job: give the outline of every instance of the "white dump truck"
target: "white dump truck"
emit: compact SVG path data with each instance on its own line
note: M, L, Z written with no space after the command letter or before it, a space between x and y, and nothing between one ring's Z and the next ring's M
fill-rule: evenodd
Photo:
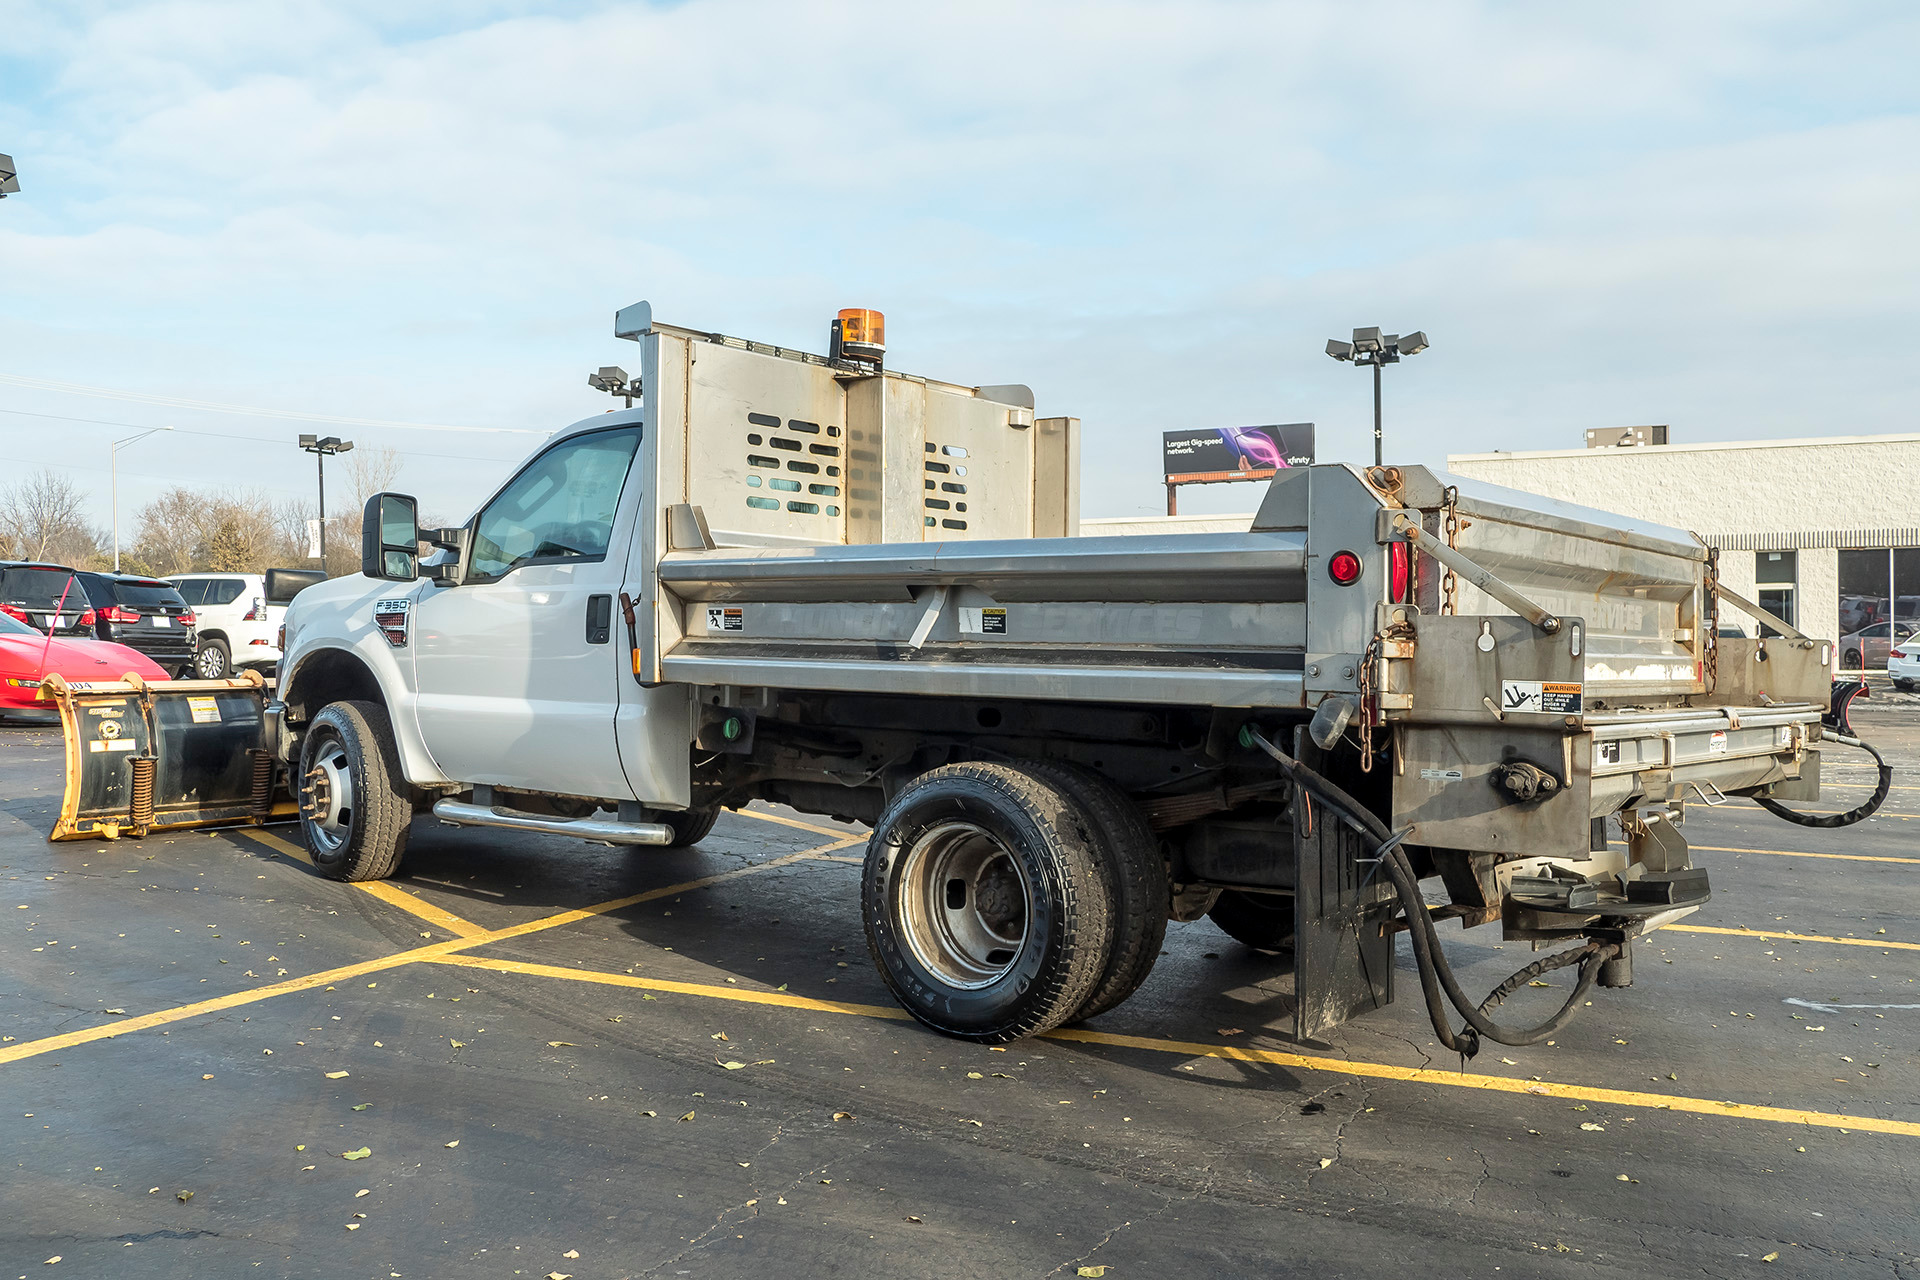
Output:
M415 818L656 848L696 844L724 809L759 800L871 825L861 903L874 963L902 1005L940 1032L999 1042L1100 1013L1128 997L1153 967L1168 922L1209 917L1239 941L1294 956L1297 1036L1311 1038L1393 998L1393 934L1409 930L1436 1033L1460 1051L1551 1035L1596 984L1627 986L1634 940L1707 900L1679 827L1688 801L1815 799L1821 747L1845 726L1829 716L1831 647L1766 614L1775 638L1720 638L1720 602L1762 614L1717 583L1712 552L1688 533L1413 468L1324 465L1279 471L1245 532L1078 538L1079 421L1040 415L1026 386L963 386L888 370L877 315L845 312L825 357L662 323L644 302L617 313L616 334L639 343L638 402L556 431L458 528L419 529L413 499L385 493L368 502L362 574L306 588L289 606L279 695L265 706L258 758L281 761L315 865L344 880L393 875ZM1568 942L1480 1002L1458 990L1434 926L1448 917L1522 940ZM1576 964L1581 980L1559 1015L1527 1029L1494 1022L1493 1009L1531 975Z

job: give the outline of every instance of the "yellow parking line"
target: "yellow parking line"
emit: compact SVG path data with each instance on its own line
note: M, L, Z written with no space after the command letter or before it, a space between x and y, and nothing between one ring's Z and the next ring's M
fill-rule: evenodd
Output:
M839 838L848 838L861 842L867 840L865 836L849 837L849 833L843 830L828 828L780 815L749 809L740 809L731 811L740 816L796 828L818 834Z
M430 903L387 881L353 882L353 887L400 908L459 937L473 937L485 932L484 928ZM307 851L279 837L263 831L242 829L239 833L280 853L311 866L311 859Z
M1041 1038L1196 1057L1219 1058L1371 1078L1715 1116L1913 1136L1920 1136L1920 1123L1691 1097L1491 1076L1472 1076L1444 1069L1406 1067L1274 1050L1253 1049L1116 1034L1069 1026L1045 1033ZM760 991L460 955L437 957L438 963L565 980L675 993L734 1002L899 1021L910 1017L900 1008L820 1000L784 992Z
M0 1065L83 1044L119 1036L334 983L365 974L431 960L480 945L563 926L644 901L677 894L808 859L845 845L845 841L563 913L503 929L485 931L469 937L431 944L387 956L189 1004L27 1042L0 1047Z
M1692 845L1692 849L1700 851L1746 853L1780 856L1893 863L1920 864L1920 858L1891 856L1836 854L1749 848L1704 846Z
M1662 927L1662 931L1669 931L1799 941L1809 941L1884 949L1920 950L1920 943L1891 941L1884 939L1865 939L1803 934L1781 931L1771 931L1678 924L1670 924Z
M437 957L435 963L680 994L829 1013L894 1020L909 1020L911 1015L898 1006L880 1006L822 1000L775 991L760 991L693 983L465 955Z

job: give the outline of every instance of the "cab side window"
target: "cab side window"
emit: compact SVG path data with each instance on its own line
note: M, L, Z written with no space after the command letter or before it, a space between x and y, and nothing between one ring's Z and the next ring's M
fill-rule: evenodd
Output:
M208 586L206 605L227 605L238 599L245 587L245 583L239 580L211 580Z
M538 457L489 504L479 518L467 575L469 581L494 581L520 565L602 560L606 556L620 495L640 439L640 428L628 427L570 437Z
M198 607L204 604L204 599L209 581L205 579L183 579L174 583L180 593L185 604L191 607Z

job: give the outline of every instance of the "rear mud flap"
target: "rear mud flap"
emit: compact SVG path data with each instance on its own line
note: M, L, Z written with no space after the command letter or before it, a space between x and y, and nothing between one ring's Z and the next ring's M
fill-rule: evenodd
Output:
M149 683L131 675L114 683L71 683L50 675L42 692L59 706L65 741L65 783L60 813L50 840L143 836L154 830L258 823L295 814L293 803L276 787L276 771L265 740L265 682L253 671L232 679Z
M1317 806L1296 782L1292 801L1295 867L1295 1038L1314 1041L1357 1015L1391 1004L1393 997L1394 936L1391 923L1397 904L1391 880L1372 863L1359 860L1370 856L1370 843L1323 805ZM1324 769L1324 756L1303 727L1296 732L1293 750L1296 759L1314 769Z

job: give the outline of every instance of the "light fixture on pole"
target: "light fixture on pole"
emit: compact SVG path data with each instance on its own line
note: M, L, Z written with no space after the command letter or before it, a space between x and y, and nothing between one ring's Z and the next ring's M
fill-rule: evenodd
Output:
M9 194L18 193L20 188L17 178L17 167L12 157L4 154L0 154L0 199Z
M1351 342L1332 339L1327 341L1326 352L1331 358L1373 368L1375 466L1383 465L1381 410L1381 369L1383 365L1396 363L1404 356L1411 356L1426 350L1429 345L1425 333L1417 331L1406 335L1382 334L1378 327L1354 329Z
M354 446L352 441L344 441L336 437L321 438L311 434L302 434L299 438L299 448L315 455L318 469L319 525L320 560L322 574L326 571L324 475L324 457L351 451Z
M149 429L112 444L110 448L110 464L114 573L120 572L120 552L118 536L117 477L117 453L118 449L161 431L173 431L173 427L169 425ZM0 155L0 162L5 162L7 158Z
M642 394L640 378L630 378L622 368L615 366L607 366L588 376L589 386L614 396L623 397L627 408L631 408L636 397Z

